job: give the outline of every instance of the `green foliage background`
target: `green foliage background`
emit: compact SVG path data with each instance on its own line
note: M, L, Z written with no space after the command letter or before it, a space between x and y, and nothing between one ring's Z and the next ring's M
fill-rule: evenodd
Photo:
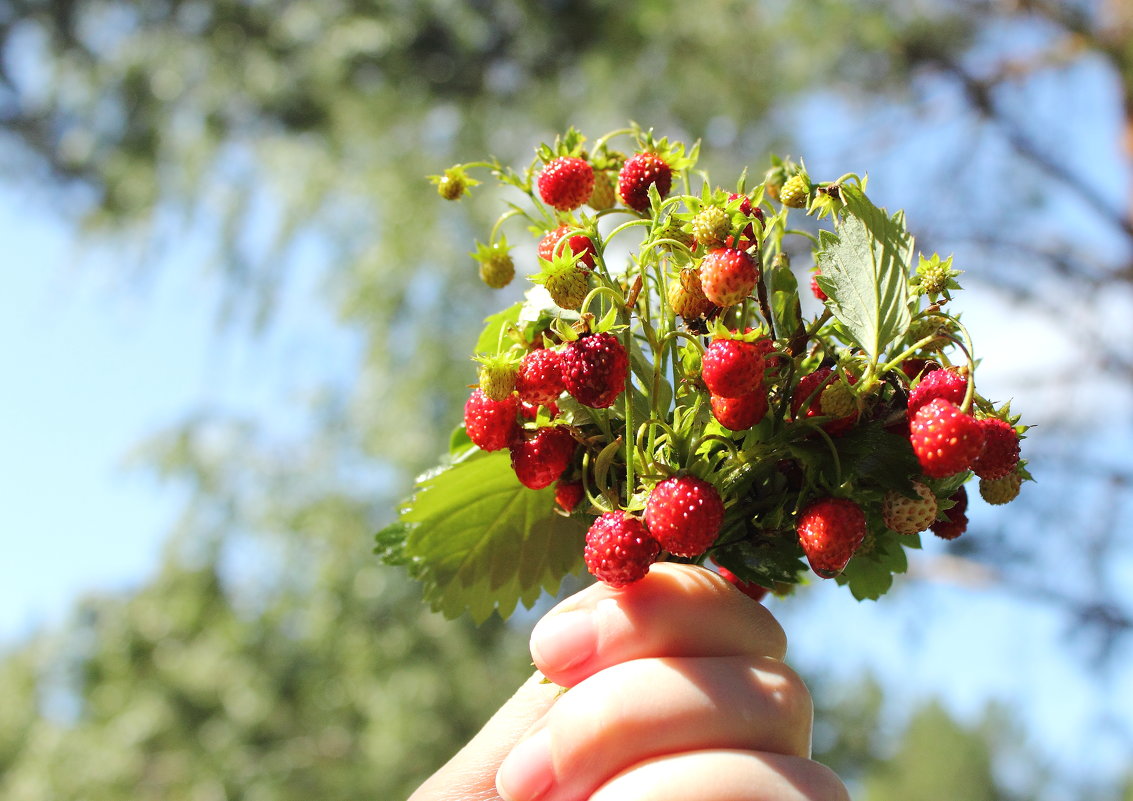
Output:
M11 180L42 191L93 240L134 248L146 270L189 236L212 245L200 278L225 287L217 321L235 340L268 329L297 272L316 270L318 290L308 301L357 339L360 357L351 374L309 391L315 402L289 411L304 421L301 434L284 434L261 422L197 413L145 445L143 461L157 474L188 489L189 499L160 573L136 593L84 602L69 627L14 646L0 668L0 796L15 799L402 797L478 726L527 671L522 631L440 622L398 571L378 567L368 549L413 475L441 453L473 373L468 348L484 316L519 296L520 286L494 293L480 284L468 252L493 204L442 205L422 176L490 153L509 163L526 164L535 145L569 126L600 132L634 119L670 136L705 139L705 166L716 175L761 165L765 152L811 146L845 169L889 175L887 206L906 207L924 249L967 246L966 282L1000 290L1020 310L1053 314L1083 346L1082 368L1125 387L1133 361L1097 317L1058 305L1070 294L1085 307L1133 276L1125 257L1133 241L1127 210L1094 189L1092 165L1058 150L1058 126L1017 112L1030 93L1084 62L1133 97L1133 52L1127 19L1104 3L889 2L866 0L668 2L457 0L152 0L3 0L0 4L0 115ZM814 676L820 719L830 722L819 751L870 799L1055 797L1060 785L1010 748L996 723L966 726L932 706L913 715L903 740L886 733L877 691L843 692ZM1104 559L1079 560L1060 537L1034 544L1030 528L1077 531L1100 552L1121 552L1101 517L1051 491L959 553L972 564L995 563L1001 581L1059 605L1105 655L1129 628L1132 602ZM1043 408L1045 436L1032 441L1032 469L1049 487L1068 477L1101 506L1131 480L1126 462L1080 469L1082 428L1065 412L1080 400L1068 391ZM1091 236L1051 206L1058 199L1088 212L1105 235ZM1002 780L1001 762L1030 766Z

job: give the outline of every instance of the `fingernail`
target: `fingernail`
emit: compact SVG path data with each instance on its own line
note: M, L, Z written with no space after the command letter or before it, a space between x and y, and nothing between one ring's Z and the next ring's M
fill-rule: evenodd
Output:
M536 801L547 793L553 784L554 774L550 746L550 729L543 728L515 746L500 766L496 777L497 792L506 801Z
M594 655L597 645L597 632L592 613L588 610L575 610L543 618L533 629L531 640L532 654L540 668L546 670L566 670L580 664Z

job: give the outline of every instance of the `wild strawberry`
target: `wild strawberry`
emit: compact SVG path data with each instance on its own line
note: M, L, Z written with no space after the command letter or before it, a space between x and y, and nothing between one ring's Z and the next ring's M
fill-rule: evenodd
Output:
M667 479L657 484L651 491L644 510L644 521L649 533L664 549L677 556L693 558L701 555L713 544L723 522L724 506L717 490L708 482L691 475L685 475Z
M519 412L521 417L525 420L533 421L537 419L540 407L546 409L548 416L552 419L556 418L559 413L558 405L554 402L550 402L545 404L533 404L521 401L519 405Z
M459 200L473 186L478 185L479 181L472 179L465 171L461 165L455 165L445 170L443 174L430 176L429 179L436 185L438 193L442 198L452 201Z
M854 377L850 376L847 382L836 380L832 381L823 389L819 399L819 404L823 414L837 418L851 418L856 416L858 412L857 400L850 384L857 382Z
M994 479L981 478L979 482L979 491L982 498L991 505L1002 505L1011 502L1019 495L1023 478L1019 472L1013 471L1004 476Z
M802 208L806 206L812 188L809 178L805 172L799 172L786 180L779 190L779 200L785 207Z
M580 264L575 264L569 257L559 257L552 261L543 261L540 272L528 277L532 282L543 285L553 302L561 308L569 310L579 310L589 291L589 271Z
M934 522L930 527L935 535L946 540L954 540L966 531L968 524L966 513L968 502L968 495L965 487L961 486L949 497L953 504L947 511L943 513L944 516Z
M717 308L704 294L701 283L699 272L693 269L687 268L681 270L678 276L670 282L667 293L669 304L675 314L687 320L697 319L705 316Z
M1000 479L1008 475L1014 470L1020 459L1020 447L1018 434L1013 426L1000 418L987 418L979 421L985 433L984 447L981 453L971 464L972 471L982 479L993 480Z
M760 602L768 594L768 589L753 582L746 582L741 580L730 570L722 566L717 565L716 569L720 576L727 580L741 592L756 602Z
M479 263L479 274L482 281L491 288L498 289L508 285L514 278L515 268L505 237L500 239L490 244L477 243L477 250L470 255Z
M527 352L520 362L515 379L515 388L522 402L538 405L546 405L556 400L565 389L562 378L561 353L548 347Z
M824 409L822 399L826 389L834 383L840 381L832 369L824 366L802 377L794 390L791 404L793 416L797 419L800 411L806 406L805 418L820 416L835 416ZM853 427L859 416L856 406L848 414L837 417L823 424L823 429L828 433L835 436L843 434ZM856 377L849 373L846 380L852 384L857 382ZM845 406L840 403L838 411L844 411Z
M750 394L756 390L762 383L765 365L760 349L756 344L740 340L719 338L712 341L703 354L701 377L709 392L714 395L727 398L735 398Z
M968 469L975 458L979 455L984 443L984 431L976 420L963 412L952 402L943 398L935 398L920 408L910 422L910 440L925 476L933 478L941 478L953 475Z
M557 256L565 252L569 252L575 256L575 260L582 263L588 268L593 268L594 264L595 247L591 239L585 234L577 233L567 237L568 232L577 229L570 225L564 224L542 236L538 244L537 252L538 258L551 262Z
M558 506L564 511L568 513L572 512L578 505L581 501L584 495L584 487L582 481L578 480L564 480L560 479L556 484L555 491L555 500Z
M594 175L594 186L586 205L597 211L607 210L615 206L617 199L614 180L607 171L596 171Z
M606 408L611 406L624 389L630 361L625 349L615 336L609 333L597 333L583 336L567 345L562 354L562 376L566 391L582 404L594 408Z
M464 407L464 421L466 432L474 444L484 451L494 451L506 448L520 428L517 421L518 401L513 394L500 401L494 401L487 397L480 389L475 389L471 394Z
M820 301L824 302L828 300L827 294L822 290L817 281L818 271L817 271L810 277L810 288L814 297Z
M621 587L634 583L644 577L659 553L661 547L649 534L641 520L621 511L602 514L596 518L587 533L584 551L584 560L590 573L610 586Z
M767 413L769 404L766 392L761 387L749 394L734 398L728 398L714 395L710 395L710 403L712 414L719 423L726 428L733 431L741 431L749 429L759 423Z
M715 247L722 244L730 229L730 218L724 209L713 205L706 205L694 216L691 222L691 230L698 242L706 247Z
M540 427L530 439L525 436L516 436L510 444L511 461L512 466L520 482L526 487L537 490L552 485L569 466L575 451L575 440L565 426Z
M800 543L813 570L821 577L828 578L841 572L862 542L866 532L866 518L861 508L851 500L827 497L813 502L803 509L798 518L796 529Z
M538 191L544 202L562 212L574 210L584 204L590 197L595 181L593 168L585 160L571 157L559 157L548 162L541 172L537 180Z
M516 369L514 362L504 357L486 357L479 370L479 387L486 397L494 401L501 401L508 397L515 389Z
M735 247L744 251L759 244L753 223L747 223L741 234L738 246L733 236L729 235L724 241L725 247ZM742 214L760 221L764 221L762 208L754 207L749 197L733 193L729 197L729 204L742 198L739 209Z
M902 361L900 367L901 371L911 380L937 370L941 369L939 364L928 359L920 358L910 358Z
M750 296L759 279L759 270L751 256L745 251L729 248L715 248L703 257L700 268L702 287L707 298L718 306L725 307L735 305Z
M936 398L943 398L958 406L962 404L967 388L967 379L952 369L939 369L925 374L909 393L907 413L910 420L923 405Z
M643 152L634 155L625 161L618 175L618 194L626 206L639 212L645 212L649 207L648 187L654 184L661 198L668 195L671 188L672 176L672 169L668 163L656 153Z
M935 496L929 488L920 482L913 482L914 491L918 497L914 499L893 490L888 491L884 497L882 507L882 516L886 526L899 534L912 535L929 528L936 519L938 504Z

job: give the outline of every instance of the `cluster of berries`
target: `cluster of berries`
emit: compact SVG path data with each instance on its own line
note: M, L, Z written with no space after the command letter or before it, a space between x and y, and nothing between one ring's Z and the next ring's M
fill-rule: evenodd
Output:
M589 151L576 130L539 149L535 162L521 173L487 162L456 166L433 178L442 197L458 199L477 183L468 173L479 166L529 197L529 210L513 204L473 255L488 286L505 287L516 274L511 248L500 232L508 219L524 218L537 239L534 286L512 310L489 320L496 345L479 354L480 380L464 407L464 434L481 451L509 450L511 467L521 484L536 491L553 486L558 511L587 523L583 561L594 576L616 587L635 582L659 558L707 562L754 597L805 581L806 562L817 576L848 582L857 597L876 597L904 564L904 547L919 547L921 531L953 540L967 529L965 481L976 475L981 496L992 505L1014 500L1029 475L1019 453L1024 428L1006 405L999 408L976 391L971 341L949 307L960 273L939 256L917 258L902 218L872 206L857 175L815 183L800 163L775 160L758 186L722 190L691 169L698 153L634 127L602 137ZM814 254L808 278L820 311L806 320L790 258L801 251ZM614 136L630 136L634 151L627 156L608 147ZM613 262L616 244L635 237Z

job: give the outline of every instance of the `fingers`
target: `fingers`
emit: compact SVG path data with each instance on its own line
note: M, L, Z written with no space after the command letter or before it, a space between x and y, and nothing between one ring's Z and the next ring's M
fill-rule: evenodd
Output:
M554 702L560 688L544 682L542 676L536 673L499 709L474 738L416 791L408 801L496 801L496 771L503 759L535 722L541 719Z
M809 755L812 708L809 695L797 675L773 657L744 654L736 656L639 659L610 667L576 685L558 699L546 715L505 760L497 776L501 794L510 801L562 801L585 797L612 777L630 767L658 757L708 749L734 749L771 752L802 757Z
M672 801L695 798L699 801L849 801L849 795L844 785L831 770L810 760L776 754L713 750L685 754L648 761L629 769L604 785L590 797L590 801Z
M531 648L535 664L552 682L568 687L612 665L644 657L724 656L748 653L782 659L786 650L786 638L780 625L765 608L743 595L726 580L700 567L669 563L654 564L645 579L618 590L598 583L564 601L539 622L532 633Z

